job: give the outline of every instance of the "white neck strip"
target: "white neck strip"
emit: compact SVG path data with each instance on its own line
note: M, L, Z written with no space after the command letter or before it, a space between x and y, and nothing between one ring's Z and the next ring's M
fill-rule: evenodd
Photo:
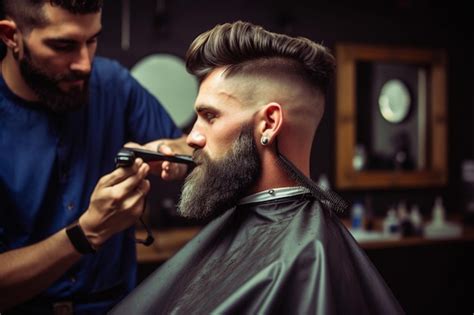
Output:
M250 195L243 198L239 200L238 205L265 201L282 198L309 193L310 192L307 188L300 186L293 187L289 187L277 188L270 189Z

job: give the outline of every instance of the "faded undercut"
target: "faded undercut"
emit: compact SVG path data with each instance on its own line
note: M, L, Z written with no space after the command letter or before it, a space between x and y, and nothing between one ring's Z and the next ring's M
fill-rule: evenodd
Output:
M196 76L201 83L214 69L222 66L227 67L225 74L228 77L239 75L251 76L258 75L286 74L298 77L325 94L334 74L335 66L335 59L327 48L304 37L291 37L286 35L269 32L261 27L247 22L238 21L219 25L197 37L191 45L186 54L186 64L188 71Z

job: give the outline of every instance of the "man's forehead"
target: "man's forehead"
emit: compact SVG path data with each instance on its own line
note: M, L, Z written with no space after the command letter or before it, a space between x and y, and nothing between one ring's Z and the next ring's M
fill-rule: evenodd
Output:
M218 108L223 107L235 106L240 108L242 105L242 101L238 94L235 88L225 77L220 69L216 69L202 82L199 91L196 101L196 108L205 106Z
M56 37L69 36L73 36L76 34L91 35L100 31L101 27L101 11L84 14L74 14L63 8L57 6L53 6L48 2L43 5L42 9L46 19L46 24L42 27L36 29L39 33L50 34L54 33Z

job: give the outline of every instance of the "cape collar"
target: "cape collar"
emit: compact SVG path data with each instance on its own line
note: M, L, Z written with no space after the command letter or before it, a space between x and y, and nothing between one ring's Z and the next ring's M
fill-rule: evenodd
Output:
M247 196L239 200L238 205L253 203L283 198L298 195L305 194L310 192L307 188L300 186L296 186L292 187L273 188Z

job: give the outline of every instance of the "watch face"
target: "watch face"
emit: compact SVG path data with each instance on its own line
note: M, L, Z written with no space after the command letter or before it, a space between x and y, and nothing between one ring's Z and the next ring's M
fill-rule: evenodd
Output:
M403 121L408 115L410 110L411 104L411 99L409 91L407 87L401 80L395 79L391 79L384 83L380 91L378 100L379 110L383 118L387 121L391 123L399 123Z

